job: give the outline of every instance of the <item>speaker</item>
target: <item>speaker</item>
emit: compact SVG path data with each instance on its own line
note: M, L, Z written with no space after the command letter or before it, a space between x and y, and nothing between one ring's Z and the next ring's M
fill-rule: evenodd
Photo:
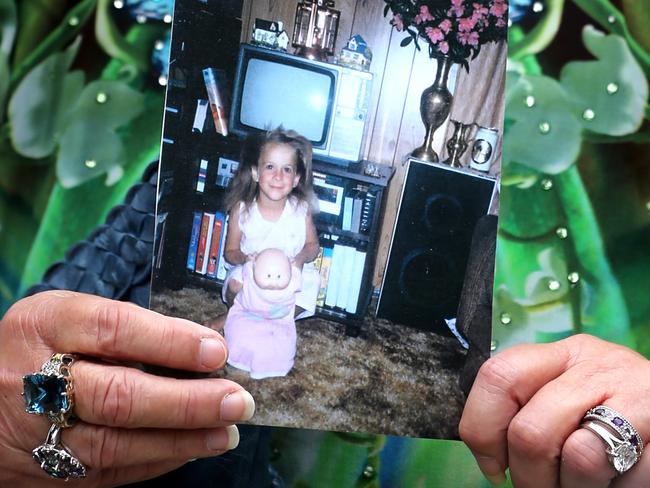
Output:
M495 180L485 175L467 172L441 164L409 160L390 246L387 264L382 283L376 316L395 322L444 335L451 335L443 319L456 316L474 229L479 218L487 213L494 193Z

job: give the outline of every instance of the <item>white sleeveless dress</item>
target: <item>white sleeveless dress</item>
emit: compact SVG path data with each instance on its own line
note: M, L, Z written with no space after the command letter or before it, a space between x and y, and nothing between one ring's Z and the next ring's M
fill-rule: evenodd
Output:
M308 204L295 198L288 198L283 212L277 222L267 221L258 210L257 202L253 202L247 212L244 202L240 202L239 225L242 235L240 246L241 251L245 254L257 253L268 248L274 248L282 250L290 258L294 257L304 248L306 237L306 218L308 211ZM304 264L302 272L302 287L296 298L296 305L306 310L298 318L304 318L314 314L317 295L320 284L319 273L312 262ZM226 264L227 273L222 292L224 299L228 283L232 278L242 283L242 265L232 265Z

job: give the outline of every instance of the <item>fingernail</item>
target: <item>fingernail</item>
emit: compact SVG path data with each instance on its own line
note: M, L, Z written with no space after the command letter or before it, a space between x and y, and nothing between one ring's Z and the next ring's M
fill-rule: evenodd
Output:
M245 421L251 419L255 411L255 403L253 398L250 393L245 390L240 390L227 394L223 399L220 408L220 420L237 422L238 421Z
M207 440L207 448L213 451L222 451L234 449L239 443L239 433L237 427L232 425L209 434Z
M211 338L202 338L200 346L200 361L203 366L210 369L217 369L223 366L225 362L227 354L226 348L222 340Z
M506 483L506 478L505 473L497 473L499 474L491 475L485 475L485 476L492 485L496 487L500 487Z

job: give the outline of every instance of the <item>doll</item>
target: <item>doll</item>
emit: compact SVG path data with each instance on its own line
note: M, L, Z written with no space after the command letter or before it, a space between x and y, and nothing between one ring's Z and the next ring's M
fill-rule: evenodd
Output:
M280 249L265 249L256 255L254 259L245 263L242 272L242 288L236 296L225 322L224 333L229 350L228 364L236 368L248 371L252 378L258 379L277 376L285 376L293 366L296 349L296 333L294 313L297 293L301 285L301 272L292 265L288 257Z

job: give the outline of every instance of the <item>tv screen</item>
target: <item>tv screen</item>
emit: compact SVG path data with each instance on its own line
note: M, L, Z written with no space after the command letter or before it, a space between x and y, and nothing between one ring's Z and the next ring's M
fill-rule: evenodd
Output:
M317 147L325 143L333 101L336 80L333 73L313 66L296 63L285 63L260 57L251 57L248 61L243 81L239 114L240 123L254 129L264 130L281 125L286 129L296 130L310 140Z

